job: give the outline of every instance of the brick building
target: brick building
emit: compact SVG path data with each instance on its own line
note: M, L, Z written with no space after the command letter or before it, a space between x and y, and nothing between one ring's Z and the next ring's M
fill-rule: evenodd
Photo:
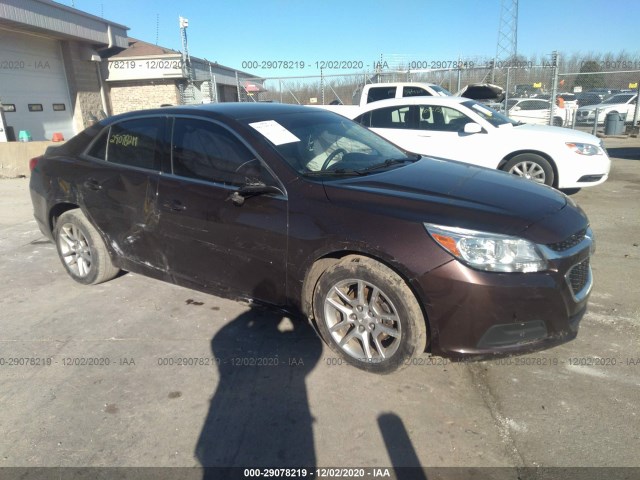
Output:
M159 107L164 104L194 104L218 102L238 101L238 88L247 80L256 77L203 59L190 57L190 71L180 52L131 38L128 49L108 57L108 67L105 72L105 77L109 87L112 113L116 114L138 109Z

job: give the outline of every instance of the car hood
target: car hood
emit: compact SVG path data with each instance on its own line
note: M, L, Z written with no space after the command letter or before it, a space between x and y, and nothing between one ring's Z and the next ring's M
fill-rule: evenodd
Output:
M458 96L480 101L481 100L487 101L492 100L499 104L504 98L504 90L502 87L495 85L486 83L484 84L469 84L457 92L454 96Z
M325 181L325 190L329 200L341 206L360 208L414 221L434 223L514 235L522 233L531 225L557 213L567 205L567 197L554 189L499 171L448 160L424 157L415 163L390 170L365 176Z
M593 144L598 146L601 142L600 139L589 133L571 129L546 125L532 124L522 124L511 128L499 128L500 131L509 129L510 135L543 136L547 139L555 138L564 142L569 142L573 141Z

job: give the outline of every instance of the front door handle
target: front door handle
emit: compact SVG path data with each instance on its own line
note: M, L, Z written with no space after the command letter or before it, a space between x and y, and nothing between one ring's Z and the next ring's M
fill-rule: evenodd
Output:
M175 199L171 201L166 201L162 203L162 206L166 209L173 211L178 212L186 210L187 207L178 200Z
M101 184L96 180L92 178L86 180L83 184L85 188L96 191L101 190L102 188Z

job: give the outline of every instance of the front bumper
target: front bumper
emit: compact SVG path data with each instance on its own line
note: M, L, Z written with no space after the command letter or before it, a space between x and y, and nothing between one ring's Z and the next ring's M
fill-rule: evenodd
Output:
M419 281L428 299L425 306L431 329L431 339L430 348L432 353L450 358L475 357L481 358L528 352L545 349L568 341L576 337L581 319L585 314L593 280L589 263L592 246L590 232L583 241L563 252L549 252L550 271L534 273L501 273L477 271L454 260L423 276Z

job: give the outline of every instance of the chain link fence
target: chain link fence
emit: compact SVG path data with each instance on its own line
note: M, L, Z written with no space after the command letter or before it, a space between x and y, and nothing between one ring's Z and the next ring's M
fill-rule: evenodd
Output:
M528 61L499 63L489 62L485 65L466 68L464 62L459 62L460 68L378 70L370 72L289 77L250 77L236 76L237 98L242 102L274 102L307 105L325 105L334 104L359 105L361 88L369 83L400 82L423 82L436 84L455 94L467 85L490 84L500 86L504 91L491 105L515 119L528 123L541 123L581 129L594 132L605 127L608 112L618 114L626 125L638 125L638 112L636 108L640 78L640 62L602 61L592 61L572 62L571 67L580 66L579 71L563 71L562 63L558 66L557 58L553 56L550 61L537 64Z

